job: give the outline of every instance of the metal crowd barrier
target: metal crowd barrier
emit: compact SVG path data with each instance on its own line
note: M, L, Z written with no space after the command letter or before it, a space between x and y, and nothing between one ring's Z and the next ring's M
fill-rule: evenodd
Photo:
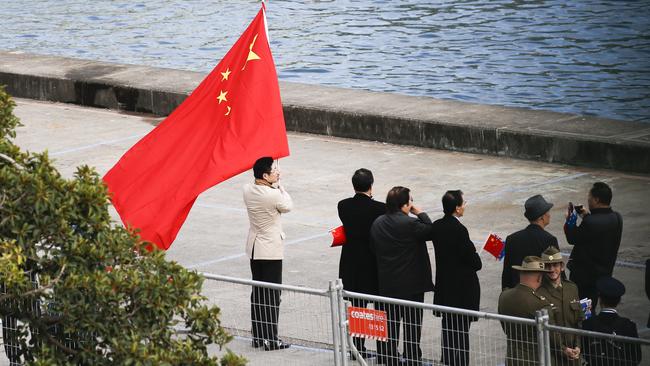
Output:
M539 312L534 320L435 305L428 303L383 297L344 291L341 280L331 281L328 289L317 289L269 283L206 273L201 274L205 277L202 294L221 309L220 322L234 338L226 347L249 359L249 364L254 365L386 365L570 365L563 358L561 343L573 342L582 348L578 365L627 365L648 364L650 353L650 340L618 336L550 325L546 312ZM0 361L0 365L10 365L5 360L17 350L11 343L11 332L18 326L9 319L2 319L2 350L5 354ZM290 348L266 353L264 343L255 343L255 337L266 337L277 325L278 338L291 344ZM225 352L214 348L213 353ZM15 361L12 366L22 364Z
M263 358L265 364L273 354L271 364L294 365L428 365L557 365L557 351L554 341L556 334L574 334L585 343L600 339L633 349L632 354L642 362L641 355L650 356L650 341L549 325L549 316L543 311L533 320L491 313L439 306L428 303L389 298L345 291L340 280L330 282L329 288L320 290L286 285L281 285L205 273L204 294L222 308L222 323L236 337L235 341L246 345L233 350L256 361ZM293 344L290 349L256 356L262 349L252 347L251 322L251 291L254 286L282 291L278 327L280 338ZM385 314L385 334L364 335L363 346L355 330L355 318L373 318L372 314L353 310L366 304L368 310ZM602 355L594 359L592 353L582 352L580 363L587 355L595 365L633 365L622 356L613 361L616 356ZM363 326L378 326L371 321Z

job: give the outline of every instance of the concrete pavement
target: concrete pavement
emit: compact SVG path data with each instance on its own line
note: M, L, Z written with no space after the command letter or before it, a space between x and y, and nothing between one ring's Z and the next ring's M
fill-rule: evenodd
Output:
M503 237L526 226L527 222L523 216L523 201L538 192L555 204L549 231L558 237L562 251L568 253L571 249L562 233L563 215L567 201L586 203L587 192L594 181L606 181L614 190L613 207L624 217L624 233L615 274L628 288L619 312L635 320L643 337L650 338L650 333L645 326L648 316L649 302L644 292L643 271L640 266L650 255L650 176L646 175L520 160L510 158L444 151L299 133L289 133L291 156L281 160L282 182L295 200L295 209L283 217L287 240L286 258L284 264L284 284L326 289L328 280L337 278L340 249L329 248L329 229L339 225L336 210L338 200L353 195L350 180L353 171L360 167L371 169L375 176L374 196L381 201L392 186L401 185L411 188L415 202L435 219L441 216L440 198L447 189L463 189L469 203L463 220L473 240L481 244L492 230ZM15 112L25 126L18 128L16 142L23 148L32 151L48 150L64 177L71 177L78 165L87 164L95 167L102 174L115 164L121 155L159 121L158 117L31 100L19 99ZM168 258L196 270L250 279L248 260L243 252L248 225L240 187L252 180L252 172L246 172L210 189L200 196L168 254ZM499 292L502 263L483 252L483 268L479 273L482 289L481 310L495 312ZM242 288L228 292L206 282L206 294L218 305L236 300L244 315L238 322L246 326L247 289ZM243 332L240 338L231 345L240 353L251 352ZM255 364L263 363L268 354L244 353ZM304 361L303 350L295 348L285 354ZM431 353L439 355L438 343L431 341ZM295 314L283 315L281 322L297 314L300 309L294 309ZM440 329L427 331L434 337ZM291 301L283 298L283 306ZM326 355L321 364L328 364ZM432 263L434 254L430 247Z

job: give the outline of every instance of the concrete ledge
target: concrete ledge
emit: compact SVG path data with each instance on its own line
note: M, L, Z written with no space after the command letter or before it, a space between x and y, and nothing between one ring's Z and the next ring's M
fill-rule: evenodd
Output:
M280 82L287 130L441 149L506 156L510 157L643 173L650 173L650 124L621 121L585 116L460 102L295 83ZM17 97L72 103L88 106L167 115L198 85L205 75L200 73L168 69L100 62L59 57L0 51L0 85L7 85L7 91Z

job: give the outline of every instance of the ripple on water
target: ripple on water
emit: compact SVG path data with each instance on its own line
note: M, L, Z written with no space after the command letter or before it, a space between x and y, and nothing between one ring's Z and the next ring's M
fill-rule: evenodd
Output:
M271 43L280 78L303 82L453 99L483 103L536 108L650 122L650 26L650 8L645 1L629 2L612 1L574 2L551 0L540 2L485 1L463 2L444 0L425 2L418 0L388 1L347 0L319 1L296 0L268 3L268 21ZM241 0L206 3L198 0L101 1L89 2L78 0L41 0L28 2L6 1L0 9L3 25L0 40L5 49L192 70L206 72L212 69L244 29L259 7L259 3Z

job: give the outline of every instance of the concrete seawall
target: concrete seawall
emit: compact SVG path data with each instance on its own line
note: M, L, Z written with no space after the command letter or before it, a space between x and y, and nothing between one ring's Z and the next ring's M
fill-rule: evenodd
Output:
M621 121L594 117L435 99L286 82L280 82L287 130L424 147L505 156L510 157L643 173L650 173L650 124ZM45 100L122 110L168 115L200 82L206 75L194 72L21 53L0 51L0 85L6 85L9 93L17 97Z

